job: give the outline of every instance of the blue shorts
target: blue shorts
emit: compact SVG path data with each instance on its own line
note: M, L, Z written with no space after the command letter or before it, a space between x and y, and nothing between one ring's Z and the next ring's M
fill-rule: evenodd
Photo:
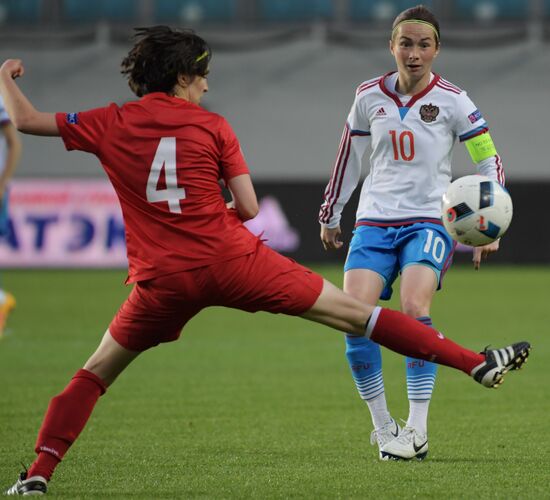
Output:
M449 235L441 224L429 222L418 222L406 225L384 227L371 225L358 225L354 231L344 269L346 271L353 269L366 269L374 271L380 275L384 283L384 289L380 298L384 300L390 300L392 293L392 284L403 269L412 264L426 265L435 271L438 282L438 289L440 289L442 277L450 265L456 244Z

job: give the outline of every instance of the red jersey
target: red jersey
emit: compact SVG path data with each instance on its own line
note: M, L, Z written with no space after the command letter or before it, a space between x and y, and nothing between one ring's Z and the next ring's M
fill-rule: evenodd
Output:
M127 251L129 263L128 282L135 282L224 261L253 252L258 239L242 224L235 211L226 208L219 180L227 181L233 177L249 173L236 136L224 118L185 100L162 93L151 93L137 101L127 103L120 107L115 104L79 113L57 113L55 118L67 150L80 150L95 154L105 170L119 198L125 223Z

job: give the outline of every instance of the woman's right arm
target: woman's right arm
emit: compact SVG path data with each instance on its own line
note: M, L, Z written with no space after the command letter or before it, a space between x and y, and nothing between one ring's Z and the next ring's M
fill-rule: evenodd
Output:
M20 59L9 59L4 62L0 68L0 91L3 97L6 109L14 126L20 131L27 134L46 136L59 136L60 134L54 113L45 113L37 111L32 104L23 93L15 82L16 78L23 76L25 70Z
M325 250L335 250L342 247L340 223L342 211L357 186L360 179L362 164L362 159L368 144L370 136L370 125L363 111L363 107L360 101L362 97L358 91L344 127L336 160L331 177L325 191L319 214L319 222L321 226L320 237Z

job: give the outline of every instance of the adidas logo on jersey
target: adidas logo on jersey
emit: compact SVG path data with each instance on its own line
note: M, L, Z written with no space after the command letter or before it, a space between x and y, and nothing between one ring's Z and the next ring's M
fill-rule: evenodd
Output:
M383 107L379 108L375 115L375 117L383 117L387 116L387 115Z

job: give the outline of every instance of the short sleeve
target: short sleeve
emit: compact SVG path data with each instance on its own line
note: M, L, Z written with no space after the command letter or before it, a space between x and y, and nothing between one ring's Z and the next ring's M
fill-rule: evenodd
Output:
M111 116L117 107L113 104L107 107L99 108L86 111L74 113L56 113L56 121L62 138L67 150L79 150L95 154L99 153L101 142L111 121Z
M457 105L455 121L455 132L461 142L462 142L488 131L488 125L481 113L465 92L461 92L457 97Z
M222 177L226 182L239 175L249 174L249 169L247 165L238 140L233 130L227 121L222 118L219 133L220 148L221 150L220 162Z

